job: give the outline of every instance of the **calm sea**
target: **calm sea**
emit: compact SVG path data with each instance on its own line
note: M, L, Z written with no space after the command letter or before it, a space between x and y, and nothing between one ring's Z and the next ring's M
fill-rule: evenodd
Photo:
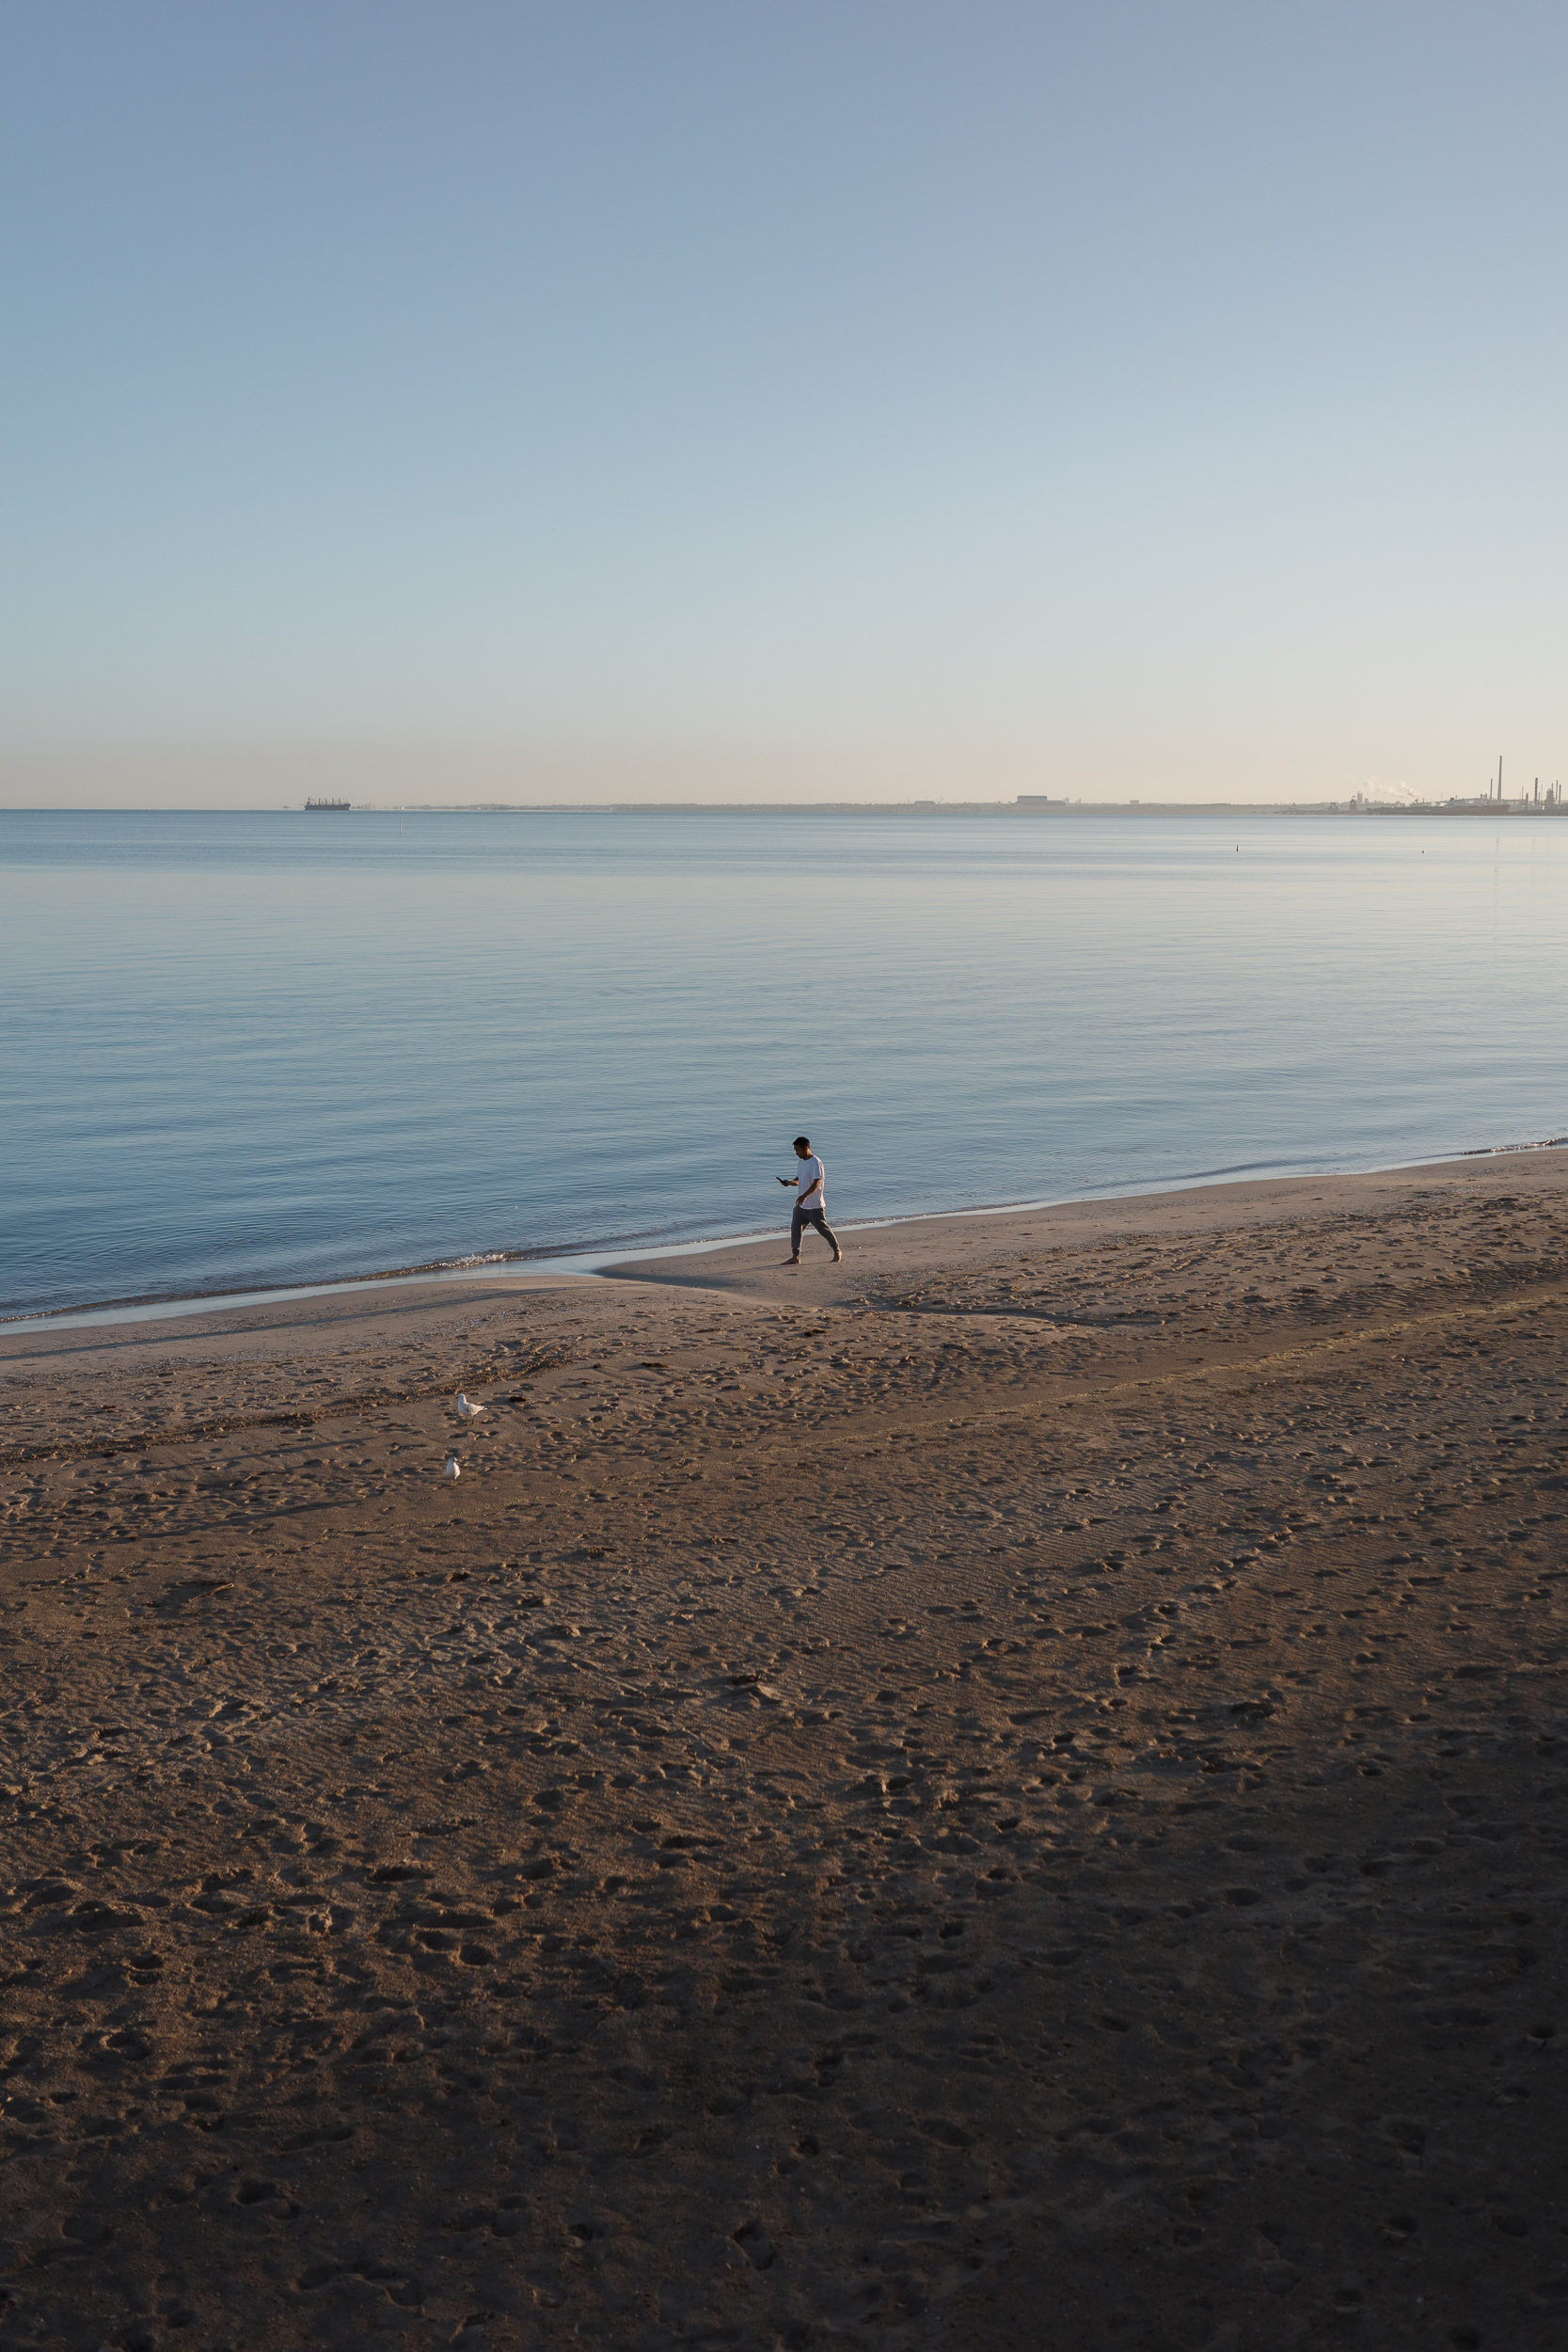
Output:
M1213 1176L1373 1167L1542 1138L1568 1128L1559 961L1568 878L1568 820L1391 818L965 818L590 814L0 814L0 1312L293 1283L506 1253L545 1254L758 1231L782 1217L791 1136L805 1129L825 1155L834 1221L1148 1188Z

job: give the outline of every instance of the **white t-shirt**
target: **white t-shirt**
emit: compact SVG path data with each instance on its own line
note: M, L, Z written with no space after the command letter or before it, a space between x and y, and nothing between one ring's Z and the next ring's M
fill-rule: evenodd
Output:
M825 1168L820 1158L815 1154L805 1158L798 1158L798 1202L802 1202L808 1210L815 1212L825 1208ZM804 1197L815 1179L821 1179L818 1188L807 1201Z

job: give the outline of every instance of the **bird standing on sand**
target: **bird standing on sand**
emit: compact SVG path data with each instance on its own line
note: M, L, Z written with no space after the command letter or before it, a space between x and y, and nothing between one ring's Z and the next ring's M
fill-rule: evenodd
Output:
M484 1406L472 1403L467 1398L466 1393L460 1391L456 1399L456 1410L465 1421L478 1416L488 1410Z
M461 1468L455 1454L449 1454L445 1464L443 1475L446 1479L456 1480L461 1476Z

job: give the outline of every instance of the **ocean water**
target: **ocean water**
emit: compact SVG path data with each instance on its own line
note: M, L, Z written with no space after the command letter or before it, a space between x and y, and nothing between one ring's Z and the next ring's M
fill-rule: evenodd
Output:
M992 818L723 814L0 814L0 1313L221 1292L515 1253L535 1256L760 1231L786 1216L791 1136L806 1130L826 1157L833 1221L1143 1189L1226 1175L1376 1167L1532 1141L1568 1130L1559 961L1568 878L1568 820L1392 818Z

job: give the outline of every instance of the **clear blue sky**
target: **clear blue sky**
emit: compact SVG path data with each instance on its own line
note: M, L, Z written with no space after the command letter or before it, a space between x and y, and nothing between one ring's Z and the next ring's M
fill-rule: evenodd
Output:
M0 45L0 213L6 318L0 439L0 798L274 803L341 778L358 798L986 795L1029 789L1120 798L1337 795L1372 776L1443 792L1568 769L1563 693L1565 12L1546 6L1038 6L716 0L212 5L51 3L8 10Z

